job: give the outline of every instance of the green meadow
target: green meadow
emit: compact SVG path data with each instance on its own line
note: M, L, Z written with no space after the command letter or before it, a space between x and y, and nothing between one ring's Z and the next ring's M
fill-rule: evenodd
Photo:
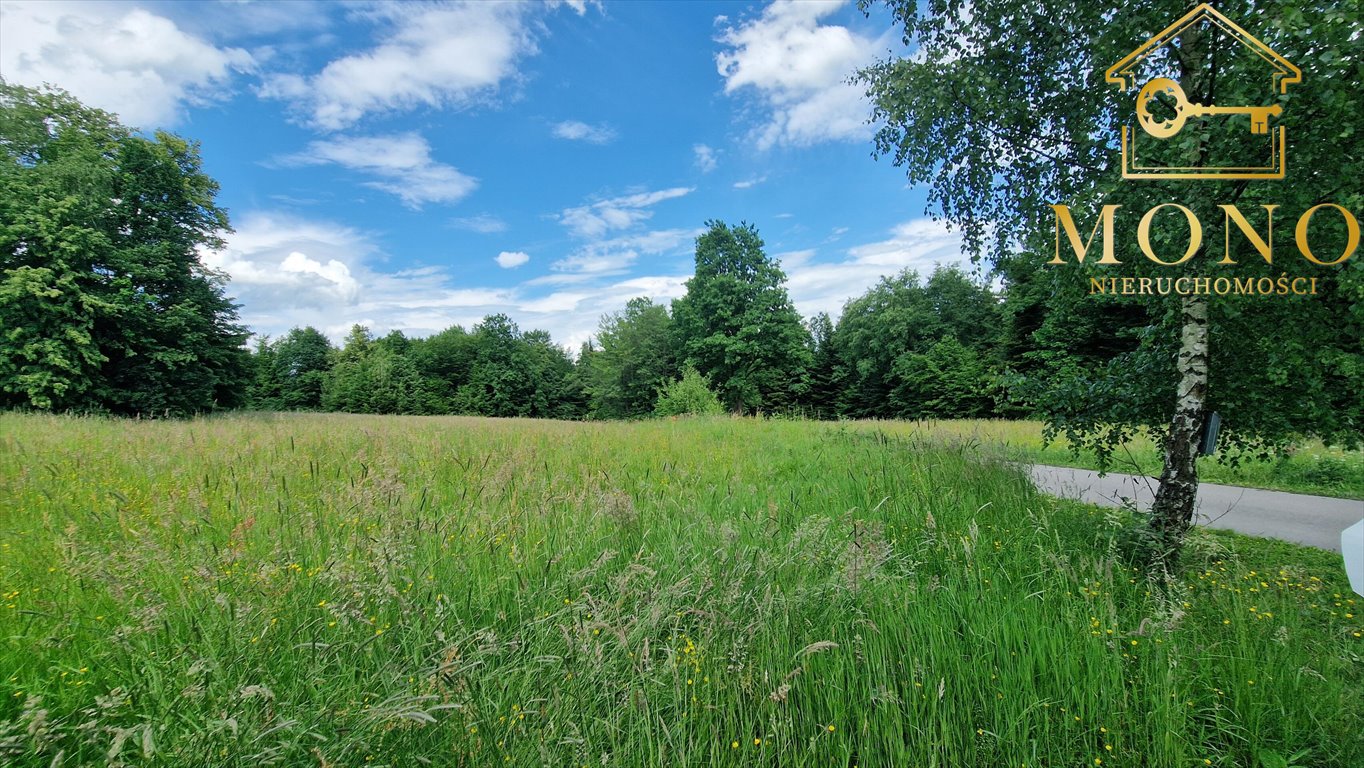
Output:
M589 423L444 417L269 415L147 422L0 414L0 763L16 766L895 766L1106 766L1364 766L1364 621L1335 554L1227 534L1194 533L1173 579L1152 581L1126 558L1127 515L1038 496L1020 470L986 442L896 423L850 425L728 418Z

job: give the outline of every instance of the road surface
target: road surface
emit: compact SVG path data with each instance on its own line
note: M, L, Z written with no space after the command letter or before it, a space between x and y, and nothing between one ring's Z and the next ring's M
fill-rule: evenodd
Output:
M1254 536L1271 537L1340 552L1342 531L1364 518L1364 500L1341 499L1205 483L1200 483L1195 522L1214 528L1227 529ZM1140 509L1148 509L1158 485L1156 478L1110 473L1102 477L1090 470L1035 465L1031 475L1038 488L1049 494L1107 506L1122 506L1130 500Z

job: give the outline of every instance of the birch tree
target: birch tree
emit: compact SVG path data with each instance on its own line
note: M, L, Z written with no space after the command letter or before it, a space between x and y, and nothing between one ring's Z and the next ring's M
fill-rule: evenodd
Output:
M1045 283L1046 318L1037 329L1045 363L1033 369L1033 403L1048 417L1049 431L1106 456L1137 429L1152 428L1164 442L1164 465L1149 522L1160 560L1171 561L1195 512L1198 443L1208 412L1222 413L1227 447L1237 450L1267 450L1307 433L1354 445L1364 432L1364 346L1364 268L1358 255L1326 268L1305 261L1289 236L1300 213L1326 201L1358 214L1364 197L1364 121L1357 107L1364 67L1359 36L1363 15L1359 0L1312 8L1297 2L1218 2L1216 7L1303 70L1302 82L1277 99L1291 140L1287 181L1122 179L1119 136L1133 116L1134 101L1105 81L1105 70L1192 9L1187 3L1165 0L1120 8L1080 2L1024 3L1017 0L887 0L911 55L878 63L857 73L873 104L875 153L906 169L910 182L927 186L930 214L958 228L973 256L1019 282ZM1169 63L1190 105L1268 105L1252 78L1234 78L1235 43L1222 35L1187 33L1172 42ZM1319 290L1314 296L1086 295L1089 277L1180 277L1316 278ZM1205 229L1202 241L1177 269L1156 265L1136 247L1140 218L1152 207L1173 201L1186 207ZM1194 167L1251 151L1249 124L1191 115L1178 135L1159 146ZM1085 264L1076 264L1051 204L1065 204L1082 216L1084 235L1099 221L1102 205L1118 205L1112 233L1115 263L1098 265L1099 247ZM1096 320L1106 322L1117 347L1102 365L1078 365L1065 340ZM1193 240L1183 216L1163 215L1148 231L1151 250L1173 262ZM1312 224L1310 239L1329 260L1351 248L1346 218L1321 216ZM1263 237L1273 215L1279 242L1270 261L1218 205L1250 212L1250 226ZM1150 107L1172 121L1176 105L1163 97ZM1057 253L1069 255L1066 268L1045 265Z

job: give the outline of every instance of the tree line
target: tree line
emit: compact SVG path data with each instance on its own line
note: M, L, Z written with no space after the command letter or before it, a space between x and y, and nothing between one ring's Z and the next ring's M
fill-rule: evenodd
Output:
M887 278L848 305L837 322L822 313L805 323L791 302L780 265L766 254L756 226L715 222L696 240L695 269L684 296L665 306L640 297L603 319L595 337L572 357L543 330L522 331L507 315L490 315L471 328L452 327L427 338L410 338L396 331L378 338L356 326L336 348L315 328L297 328L276 339L259 339L248 352L248 333L226 291L226 277L203 267L200 250L221 248L230 222L215 202L218 184L202 171L198 145L167 132L141 135L61 91L0 83L0 408L147 416L180 415L236 408L412 414L473 414L508 417L615 419L690 412L799 413L817 417L947 417L1001 414L1002 310L999 297L958 270L939 270L925 280L910 272Z
M426 338L409 338L397 330L376 339L366 327L354 326L339 348L314 328L296 328L278 339L259 339L253 351L248 406L266 410L310 409L367 413L434 414L611 419L712 412L798 414L818 418L900 418L989 416L1018 410L1004 395L1004 305L992 289L957 268L938 268L926 280L910 270L886 278L847 305L837 321L822 313L805 322L791 304L780 265L766 254L756 226L715 221L696 243L696 270L684 296L666 305L641 296L601 319L596 334L572 357L543 331L523 331L505 314L491 314L468 330L458 325Z

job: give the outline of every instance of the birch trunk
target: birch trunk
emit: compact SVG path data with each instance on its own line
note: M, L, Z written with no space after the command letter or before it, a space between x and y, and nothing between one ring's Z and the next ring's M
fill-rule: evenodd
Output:
M1198 481L1196 463L1199 441L1205 414L1209 368L1209 349L1208 300L1206 296L1185 296L1181 305L1182 325L1180 349L1177 361L1179 380L1177 401L1165 440L1164 465L1151 511L1150 523L1160 543L1162 558L1169 560L1176 558L1182 538L1192 522L1196 502Z
M1204 419L1209 380L1209 298L1205 295L1192 295L1181 298L1181 336L1177 362L1178 387L1175 407L1165 438L1163 467L1149 522L1159 546L1158 557L1171 568L1177 560L1184 535L1192 524L1197 498L1198 482L1196 462ZM1182 81L1191 91L1204 97L1203 103L1213 103L1217 64L1215 56L1210 68L1205 58L1207 42L1199 30L1186 35L1178 55ZM1204 165L1205 142L1200 138L1191 148L1186 161L1190 166ZM1196 264L1206 252L1206 244L1195 257Z

